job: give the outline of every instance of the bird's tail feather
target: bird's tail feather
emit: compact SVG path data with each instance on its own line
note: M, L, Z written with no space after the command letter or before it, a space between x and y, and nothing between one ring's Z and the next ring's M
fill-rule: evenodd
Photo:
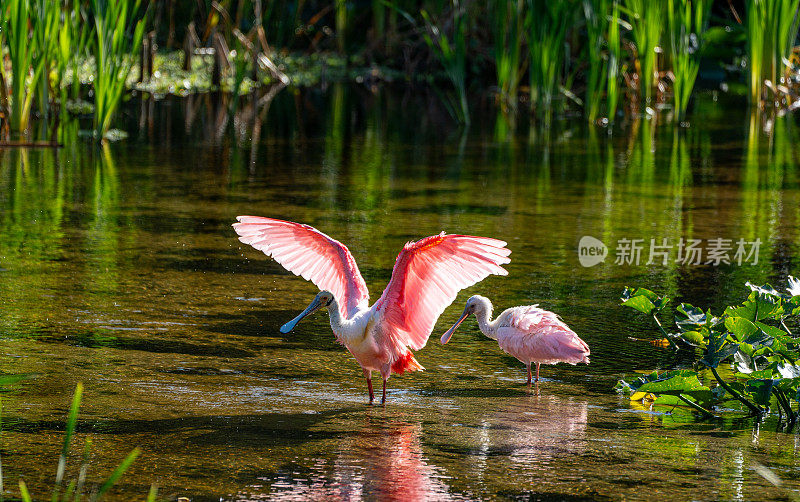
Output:
M411 351L408 351L392 364L391 371L397 374L402 374L407 371L421 371L425 369L414 357Z

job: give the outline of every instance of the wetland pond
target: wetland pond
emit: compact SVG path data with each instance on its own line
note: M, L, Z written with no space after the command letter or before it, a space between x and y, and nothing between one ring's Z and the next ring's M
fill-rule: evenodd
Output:
M32 374L2 394L2 473L6 497L18 496L17 483L23 478L37 499L50 498L70 400L78 381L86 388L66 479L76 478L85 438L93 439L87 483L100 483L134 446L143 452L110 494L113 500L143 500L152 484L169 500L497 500L780 500L799 497L799 433L778 432L776 415L757 422L734 411L705 422L686 408L645 408L614 392L617 379L656 369L691 367L693 358L628 338L655 338L652 326L618 301L624 285L643 286L681 301L718 310L747 297L746 281L784 287L787 274L800 274L800 175L797 146L800 130L791 116L768 123L750 117L742 103L726 104L701 95L687 129L647 120L623 125L609 137L604 130L560 123L545 133L506 134L492 116L463 133L429 113L423 100L334 86L325 91L280 93L270 105L229 119L205 97L130 103L125 111L131 137L102 151L78 138L60 149L0 150L0 362L4 374ZM277 329L306 306L318 290L238 239L230 225L242 213L309 223L350 247L375 301L381 294L403 243L442 231L497 237L513 251L507 277L492 276L466 291L442 314L426 347L415 354L427 371L390 378L386 406L369 406L361 369L333 336L325 314L317 313L284 336ZM556 312L591 346L591 365L543 366L538 396L525 385L525 367L479 333L474 317L465 322L446 347L437 338L455 321L470 294L490 296L497 309L534 303ZM731 264L676 262L677 247L648 265L650 239L676 244L681 239L732 239ZM589 268L579 264L578 241L589 235L608 245L607 260ZM644 245L640 259L622 259L621 243L640 239ZM758 256L734 257L736 241L759 242Z

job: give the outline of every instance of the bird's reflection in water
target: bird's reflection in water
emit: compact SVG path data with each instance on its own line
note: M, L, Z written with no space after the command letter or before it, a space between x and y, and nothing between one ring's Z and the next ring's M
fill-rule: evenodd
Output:
M423 454L420 440L422 429L421 423L393 422L374 427L371 432L357 439L362 443L356 447L362 451L365 470L364 495L368 498L377 497L383 500L440 500L449 499L448 492L450 488L442 482L438 468L428 462Z
M486 468L487 460L490 456L505 458L517 469L533 471L546 471L553 460L582 453L586 447L586 430L588 414L587 402L553 395L533 395L512 400L493 413L489 412L482 421L476 440L479 445L476 461L476 468L480 471Z
M337 442L333 460L319 459L315 468L316 474L298 480L292 476L283 476L273 481L267 490L269 500L324 500L343 501L376 500L396 501L405 500L452 500L448 486L442 482L439 468L428 463L422 451L420 438L422 430L422 424L402 421L386 421L382 418L368 418L361 430Z

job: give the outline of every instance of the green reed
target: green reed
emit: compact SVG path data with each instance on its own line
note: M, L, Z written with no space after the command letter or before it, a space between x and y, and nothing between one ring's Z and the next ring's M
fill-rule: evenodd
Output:
M613 10L616 4L615 0L583 0L582 5L586 23L587 43L586 48L589 66L586 76L586 91L584 99L585 106L584 111L586 118L591 122L596 122L599 116L603 93L606 91L607 81L611 73L610 66L612 62L611 51L604 53L604 47L607 43L606 38L609 33Z
M34 30L35 45L43 66L42 75L38 82L38 108L44 120L48 121L51 102L50 91L51 85L50 78L51 72L57 65L57 58L58 36L61 13L59 0L36 0L35 11L37 18Z
M800 4L800 0L746 0L747 51L749 66L750 102L756 104L760 102L764 82L768 81L777 86L782 82L785 67L785 63L798 32L798 8Z
M447 36L432 20L431 16L425 9L421 10L421 14L426 24L426 28L423 37L430 50L435 54L456 91L458 96L458 105L447 103L453 116L462 123L469 124L470 118L466 93L466 43L468 19L465 11L461 6L459 0L453 0L452 11L453 41L449 40Z
M613 6L611 14L611 19L609 23L607 40L609 53L608 57L606 87L606 112L609 123L613 123L615 118L620 95L620 66L622 58L622 49L620 29L621 22L619 2L615 0Z
M652 100L654 87L658 70L656 49L659 45L663 27L664 7L661 2L652 2L648 0L624 0L624 5L631 27L631 35L636 46L637 52L638 71L640 87L640 95L643 99L642 106L649 106Z
M10 96L11 130L21 133L27 130L35 95L44 71L44 60L36 43L41 37L36 30L42 30L42 25L29 0L6 0L0 8L0 14L2 21L0 28L0 35L8 48L8 53L11 64L11 84Z
M518 92L520 81L525 70L523 49L524 35L524 17L523 12L524 0L495 0L489 4L488 9L492 24L493 42L493 52L496 69L496 75L501 108L505 114L511 111L516 111L518 100Z
M668 28L670 35L671 56L673 79L673 96L675 115L680 122L684 119L688 104L700 66L700 52L703 33L707 27L712 0L668 0L667 10Z
M78 99L80 90L80 83L79 66L81 59L85 57L91 31L91 24L87 21L86 16L81 7L81 2L74 1L71 9L63 11L63 21L58 32L58 40L56 50L56 81L54 85L60 92L61 111L63 112L68 96L74 99ZM67 69L71 70L72 80L68 86L65 81Z
M124 94L126 81L132 67L134 58L130 56L136 54L141 46L145 23L143 18L134 23L132 40L126 36L129 27L136 15L140 4L140 0L130 3L125 0L92 0L95 19L96 38L92 48L95 61L95 78L94 82L95 104L94 126L96 139L100 141L110 129L111 123Z
M557 94L559 86L559 75L562 70L565 56L565 41L567 30L572 24L576 3L572 1L527 0L525 23L529 49L530 97L532 110L546 122L549 122L552 112L554 96Z
M99 501L115 485L132 464L141 452L138 448L134 448L112 472L106 480L94 491L87 497L83 492L90 458L91 440L87 439L84 446L78 478L71 480L64 486L67 458L69 453L72 440L75 434L79 409L83 393L83 385L78 383L71 404L67 419L64 439L57 467L55 484L50 498L50 502L78 502L82 500ZM33 499L25 482L21 479L18 484L21 498L24 502L31 502ZM155 501L157 490L154 484L148 494L146 501ZM2 480L0 476L0 489L2 486ZM0 499L3 494L0 490Z
M335 23L336 31L336 37L339 50L344 54L346 50L346 31L349 24L349 18L347 0L334 0Z

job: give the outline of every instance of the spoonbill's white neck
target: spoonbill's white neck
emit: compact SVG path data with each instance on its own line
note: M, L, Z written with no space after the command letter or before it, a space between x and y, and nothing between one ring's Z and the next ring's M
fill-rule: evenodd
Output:
M475 297L475 309L474 313L478 322L479 328L483 334L490 338L495 340L497 339L496 332L496 321L492 321L492 316L493 306L489 299L484 297Z
M353 339L364 335L363 322L368 320L369 316L365 316L365 310L359 310L352 314L350 318L344 318L340 313L337 301L334 298L327 307L331 327L338 340L345 343Z

